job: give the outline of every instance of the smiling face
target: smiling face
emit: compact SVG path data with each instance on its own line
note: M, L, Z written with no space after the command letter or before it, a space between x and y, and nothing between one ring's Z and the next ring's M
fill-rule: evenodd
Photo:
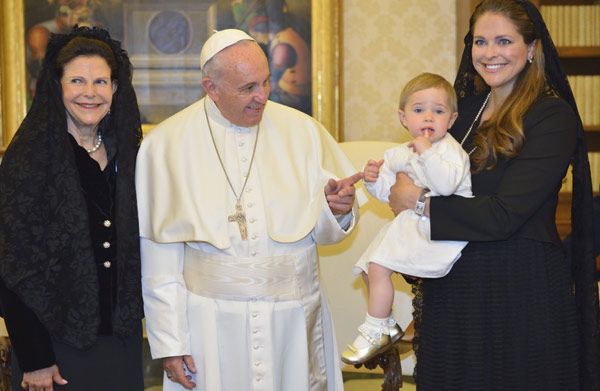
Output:
M413 93L408 99L403 109L399 110L400 122L406 127L413 137L424 136L428 136L432 143L444 137L456 119L457 113L452 111L450 107L450 100L446 91L441 88L427 88Z
M106 61L101 56L78 56L64 65L63 74L61 81L63 96L63 102L67 112L67 120L69 129L75 127L80 130L90 130L96 128L102 119L108 112L111 106L113 93L116 89L116 84L111 81L111 70Z
M202 84L206 92L215 103L223 116L233 124L238 126L249 127L256 125L260 122L270 91L269 79L270 75L267 59L261 48L254 41L242 41L218 53L211 61L219 61L214 65L215 70L214 75L204 78Z
M477 19L473 29L473 39L472 56L474 68L487 84L494 90L504 96L508 95L512 90L519 75L526 65L528 58L532 58L534 51L535 43L526 44L522 35L511 20L500 13L486 12Z

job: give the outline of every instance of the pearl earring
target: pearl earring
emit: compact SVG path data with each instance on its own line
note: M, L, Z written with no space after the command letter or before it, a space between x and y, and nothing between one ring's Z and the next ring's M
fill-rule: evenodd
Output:
M529 57L527 60L530 65L533 61L533 57Z

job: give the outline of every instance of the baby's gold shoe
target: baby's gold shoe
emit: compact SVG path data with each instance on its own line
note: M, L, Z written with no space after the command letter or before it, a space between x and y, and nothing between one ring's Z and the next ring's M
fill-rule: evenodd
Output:
M393 325L395 326L389 328L389 332L391 344L393 344L399 340L404 334L404 332L397 323Z
M358 348L353 344L347 345L348 349L342 352L341 356L342 362L353 365L359 365L364 363L372 358L388 349L391 345L390 341L390 336L386 334L380 334L378 339L361 332L362 336L369 342L369 345L363 348Z

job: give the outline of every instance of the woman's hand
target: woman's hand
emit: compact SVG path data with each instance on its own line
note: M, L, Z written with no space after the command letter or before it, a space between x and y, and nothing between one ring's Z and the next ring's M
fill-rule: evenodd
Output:
M56 364L52 366L30 372L24 372L21 387L30 391L53 391L53 384L63 385L67 384L67 380L62 377Z
M419 197L421 190L421 188L415 185L413 181L407 174L401 172L396 175L396 182L390 189L389 204L394 214L397 215L401 212L407 209L414 209Z

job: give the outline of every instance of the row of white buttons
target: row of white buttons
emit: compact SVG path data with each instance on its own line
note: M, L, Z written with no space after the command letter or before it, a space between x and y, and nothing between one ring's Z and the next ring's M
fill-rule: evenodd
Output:
M257 372L255 379L258 383L262 381L262 374L258 373ZM254 362L254 366L258 369L261 365L261 361L256 361ZM258 351L261 347L260 345L256 344L253 346L253 350ZM258 329L254 329L252 333L255 335L259 333ZM253 313L251 317L255 318L259 315L257 313Z
M242 163L247 163L249 159L246 154L250 153L249 149L242 150L241 148L247 146L247 138L251 134L246 133L242 130L238 128L236 131L236 135L238 140L238 147L240 147L239 154L244 156L239 157ZM244 167L245 172L242 174L245 179L249 175L249 171L252 167ZM249 236L251 240L257 240L258 238L257 233L251 233ZM250 200L246 205L248 209L253 208L255 204ZM256 223L257 219L249 216L248 222L252 224ZM252 193L252 189L253 188L249 187L244 191L248 194ZM258 252L254 250L250 252L250 256L256 256Z
M107 219L108 220L104 220L103 225L107 228L109 228L112 224L112 222L111 221ZM104 268L110 268L112 264L110 260L109 262L108 260L103 263ZM110 242L106 241L102 244L105 249L111 248L109 247L111 246Z

